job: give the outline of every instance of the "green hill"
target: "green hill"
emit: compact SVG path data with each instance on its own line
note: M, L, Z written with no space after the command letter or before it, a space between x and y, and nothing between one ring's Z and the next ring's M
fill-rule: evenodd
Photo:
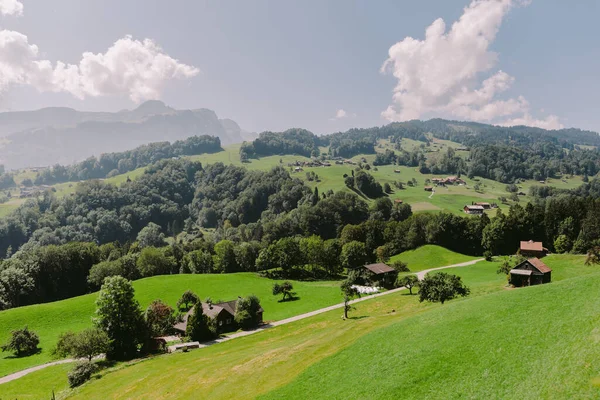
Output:
M233 299L255 293L260 299L265 311L264 320L279 320L341 302L338 282L293 282L294 288L300 299L292 302L278 303L279 297L272 296L271 289L274 281L260 277L252 273L235 273L237 274L197 275L181 275L157 276L140 280L134 282L136 297L144 309L151 301L159 298L174 307L178 299L185 290L193 290L202 298L211 297L213 301ZM55 344L59 334L69 330L78 331L92 325L92 317L95 311L96 293L56 302L34 305L12 309L0 312L0 344L8 339L10 331L26 325L40 336L41 353L28 357L14 358L7 353L0 354L0 377L19 370L51 361L51 350Z
M401 261L407 264L411 272L418 272L427 269L451 265L475 260L482 257L475 257L457 253L440 246L434 245L425 245L413 250L409 250L393 256L390 258L389 263L392 263L396 261Z
M600 353L598 328L600 324L600 305L597 289L600 284L600 272L590 276L579 277L547 285L503 292L453 303L402 321L366 336L344 350L311 367L287 386L263 397L267 399L295 398L328 399L356 398L367 399L427 398L436 399L492 398L549 399L599 398L600 390L590 382L600 375Z

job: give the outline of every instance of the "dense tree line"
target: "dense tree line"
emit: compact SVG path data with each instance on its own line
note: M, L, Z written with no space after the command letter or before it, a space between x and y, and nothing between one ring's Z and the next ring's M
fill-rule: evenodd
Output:
M319 156L319 147L321 144L321 139L314 134L304 129L290 129L280 133L267 131L261 133L257 139L250 143L245 142L240 149L240 156L243 162L249 159L262 156L290 154L302 155L306 157Z
M173 142L160 142L147 144L125 152L109 153L102 154L99 158L91 157L79 163L69 166L56 165L38 173L34 181L36 185L46 184L50 185L63 182L106 178L132 171L138 168L147 166L158 161L175 157L217 152L222 150L220 139L212 136L205 135L201 136L194 136L187 139Z
M597 177L576 190L545 193L526 206L513 205L507 213L500 212L494 217L465 217L446 213L413 215L408 204L395 204L386 196L380 197L370 206L353 192L320 193L311 190L280 167L264 172L219 164L203 167L200 163L183 160L163 160L149 167L139 179L116 186L97 181L80 183L74 195L59 199L47 192L38 199L31 199L8 217L0 220L0 250L7 257L0 265L0 307L10 307L71 297L97 289L107 276L119 275L129 279L176 273L225 273L241 271L257 271L283 278L288 276L318 278L339 274L346 268L351 268L426 244L437 244L465 254L513 254L520 240L540 240L553 251L584 252L596 245L600 232L600 184ZM361 191L373 184L367 172L362 170L355 174ZM214 228L207 234L206 227Z

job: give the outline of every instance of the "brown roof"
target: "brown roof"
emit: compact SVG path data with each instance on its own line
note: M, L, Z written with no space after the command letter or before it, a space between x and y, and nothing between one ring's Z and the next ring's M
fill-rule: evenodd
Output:
M475 210L484 210L484 207L480 205L466 205L464 206L468 209Z
M551 272L551 267L550 269L547 265L537 258L532 258L527 261L530 263L541 272L544 273Z
M375 264L365 265L364 267L368 269L372 272L376 274L382 274L395 271L394 269L383 263L379 263Z
M520 248L521 250L530 251L540 251L540 252L544 250L543 247L542 242L534 242L531 240L527 241L521 241L520 244Z

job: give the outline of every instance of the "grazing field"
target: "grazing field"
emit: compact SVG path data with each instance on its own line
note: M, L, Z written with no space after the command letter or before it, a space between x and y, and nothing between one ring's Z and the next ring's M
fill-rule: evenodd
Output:
M434 245L425 245L413 250L409 250L391 257L389 263L397 261L401 261L407 264L411 272L417 272L432 268L440 267L450 265L471 261L480 258L457 253L440 246Z
M415 167L389 165L374 167L372 163L376 157L372 153L351 157L353 161L360 162L363 157L373 167L368 171L383 185L388 182L394 191L388 196L393 200L399 199L414 206L414 211L435 211L444 210L459 215L464 215L463 206L477 201L497 203L501 209L506 209L513 201L508 200L504 205L497 199L502 196L509 198L510 193L506 192L506 184L483 178L470 179L463 175L466 185L461 185L436 188L435 193L423 191L427 178L442 177L446 175L421 174ZM239 158L240 144L225 146L223 151L215 153L188 157L204 164L219 162L241 166L255 170L266 170L279 165L289 168L291 175L306 181L309 186L318 187L320 194L329 190L338 191L351 191L344 184L344 174L351 174L356 165L333 165L329 167L306 167L300 172L295 172L287 163L310 161L308 157L294 155L270 156L253 159L248 163L242 164ZM545 185L568 189L575 188L582 184L581 176L561 179L548 179ZM430 149L434 152L426 153L428 158L435 158L449 147L455 148L462 147L460 144L437 139ZM519 190L527 194L518 198L524 204L530 200L528 193L530 186L541 185L538 181L529 180L519 184ZM409 139L402 139L402 147L409 151L423 143ZM406 186L401 191L393 186L394 182L399 181L406 183L414 178L417 182L417 187ZM375 150L382 151L393 146L383 139ZM306 172L315 172L319 177L318 181L307 181ZM481 186L479 192L473 189L477 182ZM462 151L458 153L467 156L468 152ZM487 213L495 213L495 210L491 210ZM372 199L365 198L369 203Z
M399 322L365 336L344 350L312 366L290 384L263 397L267 399L297 398L326 399L358 398L363 399L393 399L404 398L455 399L473 398L566 399L599 398L600 389L591 384L592 380L600 375L600 347L598 343L598 327L600 323L600 303L596 291L600 283L600 272L590 276L578 277L546 285L502 292L451 303Z
M391 165L374 167L375 154L364 154L350 158L357 163L364 158L373 167L369 172L383 185L388 182L394 191L388 196L393 200L401 200L412 205L415 212L429 212L443 210L459 215L464 215L463 210L464 205L475 201L496 202L502 210L515 202L508 200L504 205L497 199L502 196L509 198L510 193L506 192L506 184L483 178L468 179L464 174L461 178L466 181L466 185L442 187L435 188L434 193L424 191L425 180L446 175L421 174L416 167L397 166ZM277 155L251 159L249 163L241 163L239 156L240 144L232 144L215 153L189 156L188 159L201 162L205 165L220 162L245 167L252 170L268 170L279 165L289 168L292 175L305 181L312 188L317 187L321 193L331 190L336 191L351 191L344 184L344 174L351 174L356 165L333 165L329 167L307 167L301 172L296 173L288 164L298 161L310 161L308 157L292 155ZM464 147L457 143L444 140L435 139L425 156L432 160L438 157L450 147L455 148ZM566 177L559 179L549 179L543 184L566 189L575 188L582 184L581 177ZM8 202L0 205L0 217L4 217L26 201L18 198L19 190L15 189L11 193L15 198ZM134 179L143 174L145 168L141 168L110 178L104 181L118 185L126 181L127 177ZM53 185L58 197L68 195L75 191L77 182L67 182ZM519 196L520 202L525 203L530 200L528 193L531 186L542 184L532 179L519 184L519 190L528 195ZM402 148L409 151L421 146L423 142L402 138ZM35 179L35 173L30 170L24 170L15 175L15 181L19 184L26 178ZM394 148L387 140L381 140L376 148L377 152ZM306 172L315 172L319 177L318 181L307 181ZM405 188L399 191L393 184L398 181L403 182ZM415 178L418 184L414 188L405 184ZM459 151L458 153L468 159L468 151ZM479 192L473 189L476 183L480 184ZM325 153L328 148L321 148ZM493 209L487 213L495 213ZM373 201L365 197L368 202Z
M260 299L265 311L264 320L279 320L341 302L341 296L338 282L292 282L300 300L283 303L278 302L279 298L272 295L271 290L274 281L249 273L237 274L197 275L180 275L160 276L134 281L136 297L144 309L151 301L159 298L174 307L178 299L185 290L193 290L203 299L210 296L213 301L233 299L255 293ZM51 350L55 344L59 334L68 330L79 331L92 325L92 317L95 311L95 301L98 295L95 293L57 302L21 307L0 312L0 344L8 339L10 331L26 325L40 336L41 353L29 357L15 358L7 353L0 354L0 377L19 370L51 361Z
M468 298L454 300L443 305L418 302L418 296L400 292L358 303L347 322L340 319L341 310L336 310L197 351L161 356L127 365L121 364L104 372L82 387L73 391L67 390L65 367L53 367L29 375L27 382L38 382L34 387L19 384L19 380L1 386L11 397L38 398L52 391L66 390L60 397L88 399L155 398L189 398L230 399L235 392L235 399L273 398L446 398L438 392L447 386L450 398L481 398L483 393L492 398L510 398L511 385L504 385L494 373L496 362L502 367L501 372L512 379L518 374L509 369L514 363L518 372L530 367L536 374L548 371L562 379L570 373L583 373L573 381L599 376L600 355L593 354L579 361L569 359L570 350L580 355L578 346L595 343L597 334L576 341L569 336L580 339L584 329L579 321L595 315L585 326L590 328L600 317L594 289L600 282L600 270L583 265L584 257L555 255L544 260L553 270L554 283L543 286L508 291L505 277L495 273L499 263L483 261L471 266L447 269L449 273L459 274L473 292ZM540 363L525 358L521 349L510 344L514 337L525 340L535 357L541 353L536 346L557 352ZM551 328L559 329L560 335L550 334L551 343L539 334ZM461 391L470 378L473 384L473 393ZM459 376L456 382L447 383L454 375L449 372L454 368ZM390 390L389 396L372 387L378 385ZM396 357L388 357L377 350L381 346ZM584 371L577 371L577 365L591 365ZM535 314L532 327L527 327L531 313ZM474 336L487 346L471 343ZM428 385L429 393L419 386L419 381ZM327 377L341 379L332 384ZM533 394L525 392L526 398L535 398ZM457 348L453 344L453 337L458 339ZM544 318L548 310L553 318ZM586 286L582 295L579 286ZM583 395L570 398L594 397ZM571 320L571 310L576 310ZM469 366L473 361L477 368Z

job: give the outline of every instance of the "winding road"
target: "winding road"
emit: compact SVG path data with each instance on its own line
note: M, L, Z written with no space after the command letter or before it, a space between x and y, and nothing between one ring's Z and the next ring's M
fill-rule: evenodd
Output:
M225 342L233 339L250 335L257 333L263 330L297 321L344 307L344 303L340 303L334 305L278 321L271 322L251 331L242 331L208 342L201 344L200 348L207 347L219 343ZM74 362L78 360L72 359L63 359L29 368L0 378L0 385L20 378L28 374L51 366ZM423 279L427 273L444 269L471 266L485 259L481 258L472 261L424 270L416 273L419 280ZM406 289L404 286L391 290L362 297L351 301L350 304L355 304L364 301L398 292Z

